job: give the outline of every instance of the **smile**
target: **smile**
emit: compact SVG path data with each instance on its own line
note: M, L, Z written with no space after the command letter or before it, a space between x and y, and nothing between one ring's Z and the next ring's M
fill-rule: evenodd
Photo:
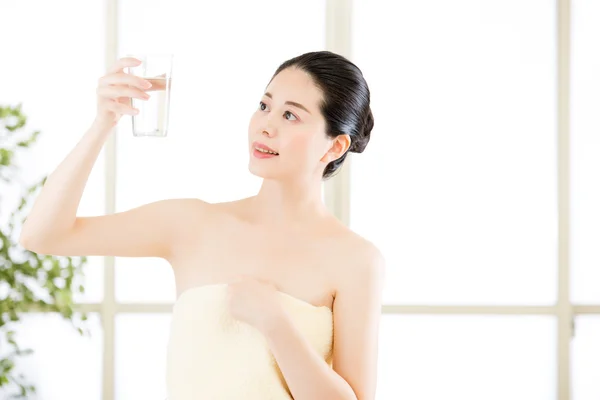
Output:
M255 147L255 150L262 153L266 154L279 155L279 153L265 149L261 148Z

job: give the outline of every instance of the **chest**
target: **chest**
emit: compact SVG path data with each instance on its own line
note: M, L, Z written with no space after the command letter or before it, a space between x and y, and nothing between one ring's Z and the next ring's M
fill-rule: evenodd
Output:
M235 274L242 274L266 280L274 284L280 290L315 305L326 305L331 307L335 290L335 282L334 265L342 261L330 241L321 239L309 234L294 233L283 230L265 230L239 225L224 225L212 230L200 240L188 244L174 265L175 276L178 292L197 286L230 282Z

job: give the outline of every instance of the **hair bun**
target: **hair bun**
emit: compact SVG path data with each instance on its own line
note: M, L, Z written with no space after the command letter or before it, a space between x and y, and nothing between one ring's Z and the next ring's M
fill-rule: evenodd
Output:
M371 132L374 126L374 118L370 106L366 115L362 122L360 134L352 141L349 151L356 153L362 153L365 149L369 141Z

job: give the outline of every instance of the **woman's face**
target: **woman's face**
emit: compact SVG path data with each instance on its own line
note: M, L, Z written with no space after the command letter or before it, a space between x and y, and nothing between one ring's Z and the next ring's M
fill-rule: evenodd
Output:
M250 153L249 168L250 172L257 176L269 179L285 179L310 178L317 174L321 174L331 157L328 152L333 142L325 133L325 120L321 114L319 105L322 100L321 90L315 86L310 76L305 72L295 68L287 68L273 78L259 102L249 124L249 149ZM264 146L275 151L277 155L258 151Z

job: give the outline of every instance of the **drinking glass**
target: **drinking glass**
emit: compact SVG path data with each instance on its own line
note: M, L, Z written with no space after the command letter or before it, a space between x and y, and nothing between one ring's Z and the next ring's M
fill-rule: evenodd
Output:
M168 130L169 115L172 75L173 54L129 54L128 57L132 57L142 61L139 66L127 68L127 73L141 77L147 80L152 84L151 88L145 90L151 97L147 100L143 100L135 98L131 99L132 107L137 108L140 112L132 117L132 125L133 135L137 137L166 137Z

